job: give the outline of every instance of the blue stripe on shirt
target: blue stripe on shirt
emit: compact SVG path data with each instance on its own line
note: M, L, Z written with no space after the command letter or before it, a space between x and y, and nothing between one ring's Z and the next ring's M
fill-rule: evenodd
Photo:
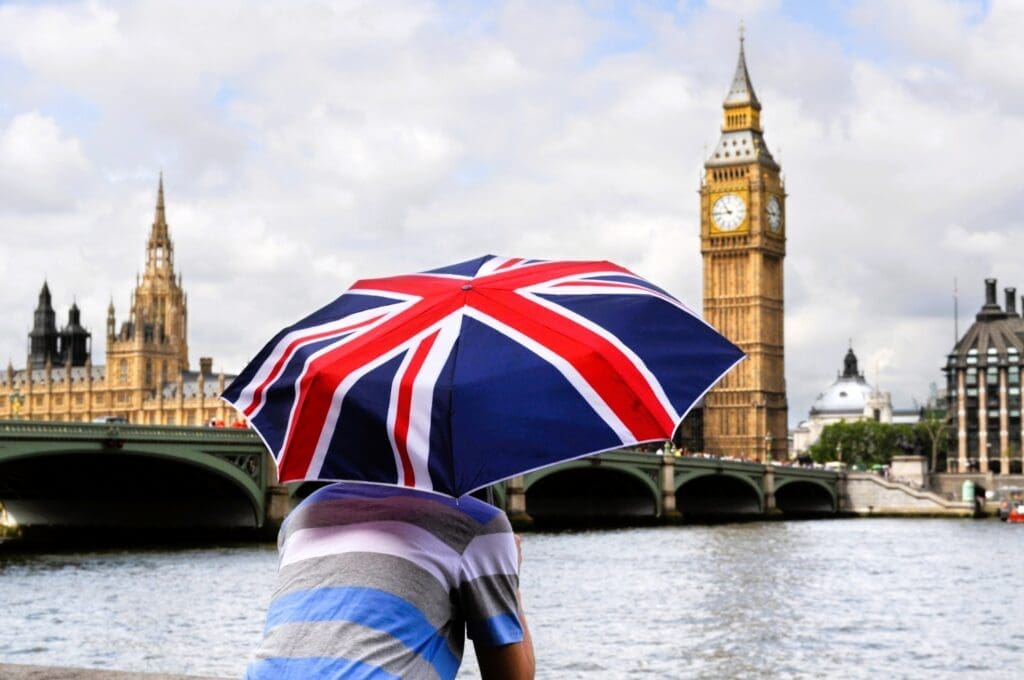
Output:
M523 631L517 615L510 613L503 613L484 620L467 622L467 633L471 640L490 646L501 646L519 642L523 640Z
M430 663L441 677L454 677L461 662L451 651L446 640L425 617L419 609L400 597L377 589L357 587L330 587L297 591L282 596L271 602L264 633L277 626L292 622L348 621L386 633L411 649Z
M400 678L377 667L354 660L326 657L301 657L297 658L271 658L254 661L248 666L244 680L307 680L311 678L323 679L366 680L401 680Z

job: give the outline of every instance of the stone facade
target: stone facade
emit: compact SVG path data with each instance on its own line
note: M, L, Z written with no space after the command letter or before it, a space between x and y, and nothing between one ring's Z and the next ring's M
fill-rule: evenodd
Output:
M118 330L113 302L108 306L106 324L106 365L93 365L88 332L81 326L78 305L71 306L68 325L57 332L48 283L44 283L35 312L33 329L29 336L29 352L25 369L16 370L11 363L0 376L0 417L8 419L87 421L100 417L120 417L137 424L192 425L235 419L234 410L218 398L232 376L213 372L212 358L200 358L198 371L190 369L187 336L187 300L180 277L174 270L174 251L165 214L162 176L158 187L155 217L147 243L145 269L133 292L128 318Z
M947 469L951 472L972 472L1006 474L1021 474L1024 461L1024 429L1022 425L1021 368L1024 351L1024 322L1016 308L1016 288L1005 289L1005 306L1000 306L996 299L996 279L985 279L985 304L977 314L975 322L959 340L947 358L946 367L950 433L952 438Z
M787 455L787 407L784 366L783 301L783 264L786 243L785 190L780 167L766 147L760 120L761 107L748 76L741 36L739 60L732 85L723 105L723 121L721 138L706 162L701 185L701 250L703 258L703 307L705 320L748 354L704 399L704 449L714 454L744 459L783 458Z

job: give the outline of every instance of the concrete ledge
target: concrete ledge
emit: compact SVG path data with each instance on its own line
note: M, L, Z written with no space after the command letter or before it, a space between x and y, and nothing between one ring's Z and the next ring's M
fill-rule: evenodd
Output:
M4 680L179 680L224 680L220 678L213 678L209 676L190 676L171 674L116 671L105 670L10 664L0 664L0 677Z

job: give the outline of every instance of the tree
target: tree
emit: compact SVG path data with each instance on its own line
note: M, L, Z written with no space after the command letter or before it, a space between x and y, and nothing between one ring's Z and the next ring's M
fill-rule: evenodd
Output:
M869 420L850 422L843 421L826 426L818 440L808 451L815 462L841 461L853 465L859 464L866 467L877 464L888 464L893 456L903 450L913 448L918 439L913 426L905 424L887 424Z
M948 435L949 428L944 410L931 406L927 406L922 409L921 420L916 424L915 428L918 438L922 443L922 448L930 452L930 472L937 472L939 454L948 455L949 442Z

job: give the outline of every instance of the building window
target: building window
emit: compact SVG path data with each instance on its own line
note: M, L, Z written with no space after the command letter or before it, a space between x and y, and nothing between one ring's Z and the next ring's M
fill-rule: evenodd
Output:
M95 395L95 400L94 400L96 405L99 406L103 405L104 401L104 395L102 394L99 394Z
M82 394L76 394L74 398L74 403L79 406L83 404L84 402L84 395Z
M998 368L993 366L989 366L986 371L986 381L988 385L997 385L999 381L998 378Z
M152 387L153 377L153 370L152 361L149 359L147 359L145 365L145 387Z
M1007 370L1008 376L1008 380L1009 384L1020 384L1020 366L1009 366Z
M169 425L175 425L175 414L171 413L166 415L166 424Z
M977 368L968 368L966 372L966 385L977 385Z
M54 405L58 405L58 406L63 404L63 396L61 395L56 395L53 397Z
M127 384L128 380L129 371L128 370L128 361L125 359L121 359L119 362L119 380L121 384Z

